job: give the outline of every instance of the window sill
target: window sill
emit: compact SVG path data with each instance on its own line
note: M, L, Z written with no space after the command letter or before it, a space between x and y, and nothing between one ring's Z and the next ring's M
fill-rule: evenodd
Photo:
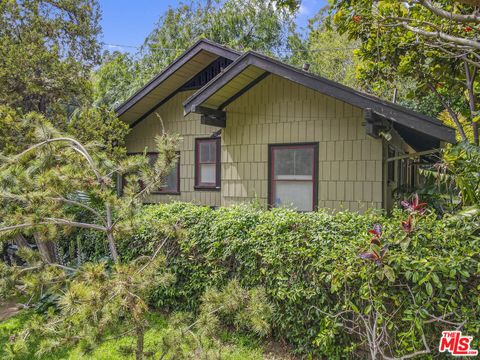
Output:
M221 189L221 187L213 186L208 186L196 185L198 186L194 186L194 190L199 191L220 191Z
M149 194L156 195L181 195L181 192L165 192L153 191Z

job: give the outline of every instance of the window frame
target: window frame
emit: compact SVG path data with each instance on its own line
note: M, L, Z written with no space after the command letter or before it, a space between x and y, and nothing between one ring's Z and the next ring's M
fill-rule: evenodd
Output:
M180 185L180 151L176 151L177 159L177 163L176 165L177 169L177 173L176 190L161 190L161 188L153 191L152 190L151 194L160 195L179 195L181 194ZM158 152L152 152L149 154L157 154L158 156Z
M219 137L211 138L213 137L202 137L200 138L195 138L195 155L194 165L195 169L194 180L194 190L221 191L221 138ZM216 146L215 157L215 183L200 183L200 166L201 164L199 160L200 153L199 149L202 142L215 142Z
M170 191L154 190L150 192L150 194L155 195L179 195L181 194L180 187L180 151L176 151L177 157L177 191ZM144 153L147 157L150 155L157 155L158 157L158 152L129 152L128 151L127 156L139 155L143 155ZM121 176L121 189L120 194L123 195L124 178L125 177Z
M268 147L268 206L269 209L275 208L274 193L274 165L274 150L277 148L289 148L293 149L304 148L313 148L313 157L312 190L313 194L312 205L312 211L318 210L318 193L319 171L319 142L304 142L302 143L287 143L269 144ZM300 212L308 212L310 211L305 211L297 210Z

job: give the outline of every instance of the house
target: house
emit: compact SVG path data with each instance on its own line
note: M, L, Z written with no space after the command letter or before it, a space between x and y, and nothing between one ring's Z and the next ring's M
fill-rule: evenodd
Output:
M157 114L161 117L166 131L180 134L183 139L179 149L179 162L166 181L165 185L151 195L151 202L186 201L213 206L223 206L255 199L265 206L290 206L302 211L311 211L317 208L363 210L369 208L391 208L393 190L418 185L421 181L417 171L419 162L425 161L446 143L455 142L455 130L444 125L438 120L355 90L252 51L241 53L202 38L140 90L116 109L118 116L132 127L125 144L129 152L135 153L154 150L154 137L163 130Z

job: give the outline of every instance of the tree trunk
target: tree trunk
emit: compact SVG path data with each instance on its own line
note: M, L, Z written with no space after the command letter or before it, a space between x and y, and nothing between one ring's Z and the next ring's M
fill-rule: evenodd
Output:
M478 122L473 122L472 126L473 126L474 144L478 146L479 146L479 131Z
M473 132L473 141L475 145L479 146L479 134L478 123L475 121L473 121L476 116L476 99L474 91L474 83L477 73L477 69L475 66L471 72L469 65L465 60L464 64L465 66L466 84L468 93L468 97L469 105L471 116Z
M137 325L136 330L137 341L136 354L136 360L141 360L143 359L144 345L144 330L143 326L139 325Z
M118 263L118 254L114 240L113 234L110 230L108 231L107 232L107 238L112 258L115 263Z
M112 223L113 225L112 219L112 215L110 205L106 204L107 230L107 238L112 258L115 263L118 263L118 254L115 243L113 234Z
M427 85L436 96L437 98L447 111L455 124L459 133L460 133L463 142L464 141L468 141L468 139L461 123L457 115L453 109L449 104L436 89L431 83L427 83Z
M19 248L26 247L28 247L28 242L22 234L17 234L14 236L14 240L16 244Z
M34 238L39 251L44 261L48 263L57 263L58 261L56 254L57 256L55 249L55 245L53 241L44 239L42 237L39 233L34 233Z

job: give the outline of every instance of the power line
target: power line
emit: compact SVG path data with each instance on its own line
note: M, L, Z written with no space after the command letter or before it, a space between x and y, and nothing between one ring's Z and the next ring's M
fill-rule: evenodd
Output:
M338 47L336 48L328 48L306 49L290 49L276 50L276 52L286 53L295 52L302 52L306 53L311 52L318 52L341 51L354 50L358 47ZM106 43L102 42L101 45L105 46L123 48L130 48L139 50L142 49L142 46L127 45ZM180 52L185 51L185 49L171 48L157 47L154 45L150 45L149 48L152 48L158 51L171 51Z
M123 48L131 48L140 49L143 47L139 46L130 45L118 44L114 44L102 42L100 44L104 46L118 47ZM158 50L175 51L185 51L181 49L169 48L160 48L159 46ZM151 45L150 47L152 47ZM154 45L153 47L155 47Z

